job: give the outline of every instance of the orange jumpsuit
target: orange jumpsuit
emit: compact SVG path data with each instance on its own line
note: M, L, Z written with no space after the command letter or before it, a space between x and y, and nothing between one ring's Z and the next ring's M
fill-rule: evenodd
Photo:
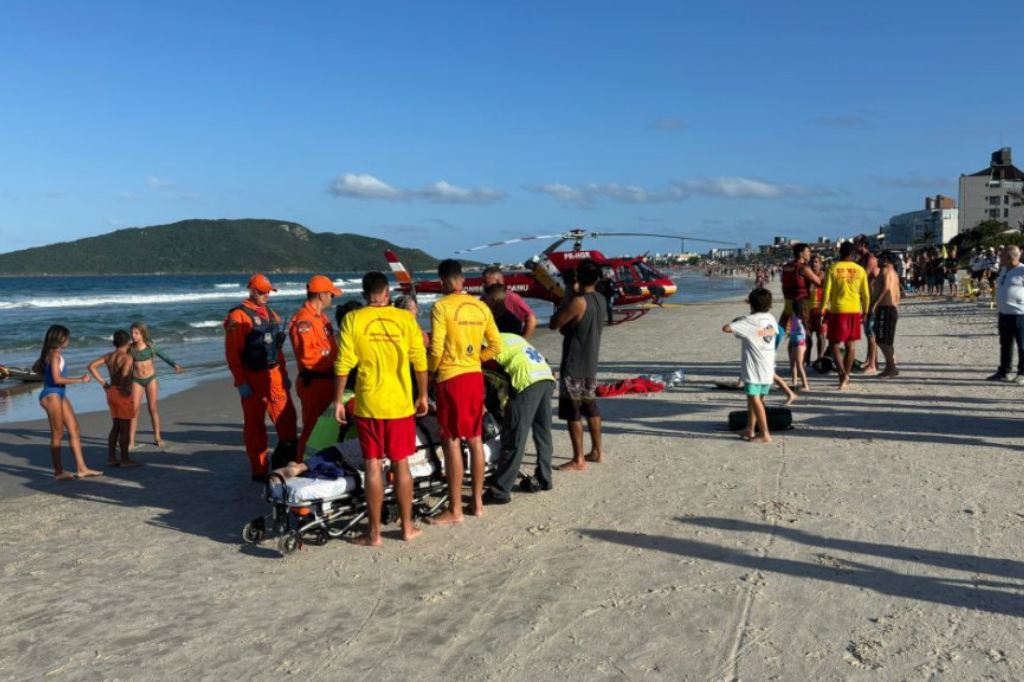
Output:
M295 409L285 384L288 378L283 351L279 349L276 367L269 369L254 369L247 366L242 357L247 337L253 329L253 321L247 313L236 308L230 312L224 322L226 359L236 387L248 384L252 392L251 397L241 399L244 421L243 435L246 451L254 476L266 474L269 470L267 452L268 438L265 419L268 414L275 426L279 441L294 441L297 437L297 418ZM247 299L242 305L265 319L271 319L278 324L280 317L271 310L258 307Z
M298 446L298 462L303 460L306 444L319 418L334 400L334 364L338 351L337 342L329 316L316 310L308 301L292 318L289 327L289 333L298 367L298 379L296 387L302 406L302 431Z

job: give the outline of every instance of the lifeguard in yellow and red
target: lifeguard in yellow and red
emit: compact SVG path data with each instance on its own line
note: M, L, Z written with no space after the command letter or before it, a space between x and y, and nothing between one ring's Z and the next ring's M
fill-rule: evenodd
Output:
M244 421L244 441L254 480L264 480L269 470L267 451L268 439L265 419L268 414L276 428L280 448L294 451L297 445L297 415L289 394L290 384L283 352L283 347L287 333L278 315L267 306L271 292L277 291L263 274L255 274L248 280L249 298L231 310L224 322L226 360L241 399Z
M333 297L343 294L328 277L316 275L307 282L307 301L291 319L289 326L289 333L298 369L298 378L296 388L302 407L302 431L298 446L297 461L302 462L305 452L306 444L318 420L334 399L334 365L338 352L338 343L330 319L324 312L332 307Z

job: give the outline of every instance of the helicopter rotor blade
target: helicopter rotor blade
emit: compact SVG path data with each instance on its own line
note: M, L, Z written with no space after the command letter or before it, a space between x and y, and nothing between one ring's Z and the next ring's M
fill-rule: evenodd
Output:
M564 234L546 235L532 236L516 238L497 242L468 248L456 251L453 253L466 253L505 245L515 243L545 239L567 239L566 235Z
M662 238L711 243L733 245L735 242L729 242L696 238L683 235L664 234L654 233L620 232L594 232L589 236L593 237L608 236L633 236Z

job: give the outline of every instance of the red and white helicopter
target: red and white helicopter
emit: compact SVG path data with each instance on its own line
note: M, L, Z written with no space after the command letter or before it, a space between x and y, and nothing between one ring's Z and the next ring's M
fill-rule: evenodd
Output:
M574 271L579 262L591 258L599 264L611 285L614 324L638 319L650 310L649 304L661 305L662 301L677 292L677 285L668 277L647 263L647 256L627 257L607 257L599 251L583 248L584 239L604 236L655 237L723 244L727 243L674 235L644 233L590 232L580 229L574 229L562 234L517 238L462 250L455 253L466 253L521 242L545 239L557 240L539 255L527 260L522 269L503 273L506 287L523 297L547 301L557 305L564 299L568 271ZM443 294L440 280L415 281L391 250L384 253L398 284L395 291L405 294L428 293ZM467 293L481 294L483 287L482 277L466 277L464 289ZM558 247L572 239L572 250L556 251Z

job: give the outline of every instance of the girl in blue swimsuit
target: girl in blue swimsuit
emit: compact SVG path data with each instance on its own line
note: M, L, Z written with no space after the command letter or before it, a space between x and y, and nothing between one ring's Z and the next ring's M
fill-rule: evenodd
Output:
M130 330L132 342L131 353L133 360L132 394L137 416L141 407L143 397L145 397L153 428L156 445L161 448L164 443L162 438L160 420L158 409L158 381L153 357L158 357L174 368L177 374L187 371L159 349L149 336L147 324L137 321L132 323ZM134 449L138 417L131 421L129 432L129 449Z
M51 432L50 447L56 480L68 480L102 475L102 472L89 469L86 465L82 454L79 425L72 404L66 396L66 385L88 383L90 379L89 375L71 379L67 378L65 363L61 351L68 343L69 331L66 327L59 325L52 325L47 331L39 358L32 369L43 376L44 384L39 400L48 417ZM76 474L64 471L61 460L61 446L65 429L68 433L69 443L77 468Z

